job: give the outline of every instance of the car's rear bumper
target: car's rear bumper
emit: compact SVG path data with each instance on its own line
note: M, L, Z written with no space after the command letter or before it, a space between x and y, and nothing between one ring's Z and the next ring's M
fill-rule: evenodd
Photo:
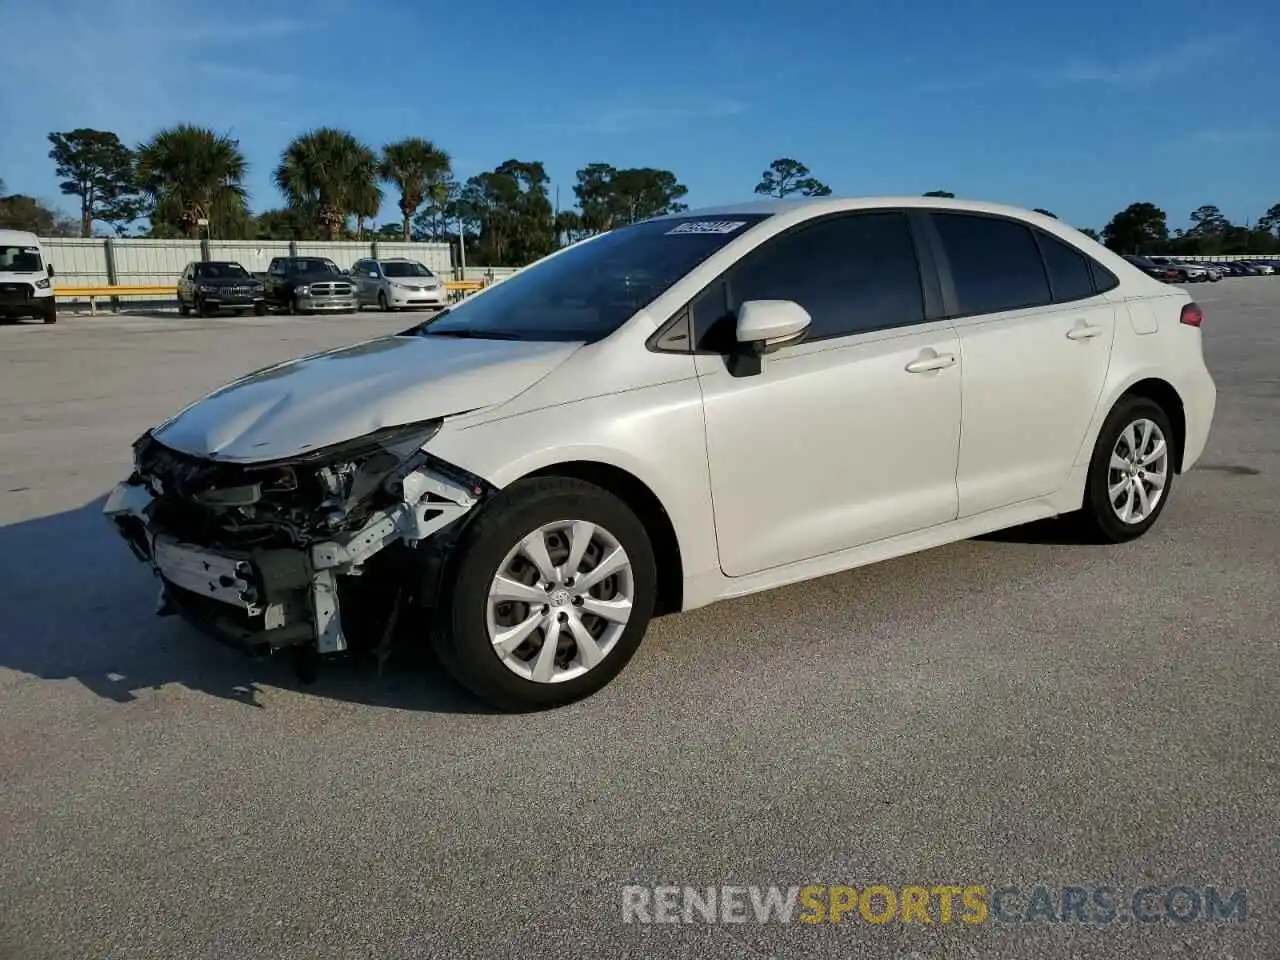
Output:
M1185 424L1181 470L1185 472L1191 469L1200 458L1206 445L1216 410L1217 386L1207 368L1202 362L1180 384Z

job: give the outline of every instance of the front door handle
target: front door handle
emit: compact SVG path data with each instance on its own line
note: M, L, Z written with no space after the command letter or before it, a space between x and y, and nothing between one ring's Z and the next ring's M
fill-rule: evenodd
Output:
M1098 326L1086 324L1081 324L1072 328L1067 334L1068 338L1074 340L1081 340L1090 339L1098 336L1105 332L1103 326Z
M919 358L906 365L906 371L912 373L925 373L940 370L956 364L956 357L951 354L938 354L931 349L925 349Z

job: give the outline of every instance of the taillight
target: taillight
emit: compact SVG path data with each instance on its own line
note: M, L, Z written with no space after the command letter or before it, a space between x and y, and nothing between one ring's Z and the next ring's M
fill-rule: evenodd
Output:
M1200 306L1193 302L1185 305L1181 310L1180 323L1199 328L1202 324L1203 318L1203 312Z

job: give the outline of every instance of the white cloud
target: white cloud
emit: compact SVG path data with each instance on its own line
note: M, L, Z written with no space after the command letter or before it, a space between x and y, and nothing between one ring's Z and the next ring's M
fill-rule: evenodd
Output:
M1242 41L1240 36L1232 34L1201 37L1129 57L1103 60L1093 59L1074 59L1043 75L1041 79L1051 85L1070 85L1081 84L1123 87L1142 87L1177 78L1200 69L1230 53Z

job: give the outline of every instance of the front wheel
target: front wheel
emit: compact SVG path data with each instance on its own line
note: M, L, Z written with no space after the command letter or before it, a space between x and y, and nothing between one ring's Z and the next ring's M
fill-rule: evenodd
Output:
M255 315L260 317L267 315L267 306L265 302L259 302L254 304L253 311Z
M49 298L48 302L42 307L41 316L44 324L54 324L57 320L57 315L56 304L52 298Z
M1120 401L1109 415L1100 432L1090 464L1083 507L1080 518L1088 532L1100 541L1117 543L1135 539L1152 527L1167 504L1174 478L1174 434L1168 417L1157 403L1144 397L1128 397Z
M391 310L388 299L385 292L379 292L378 297L378 307L381 312L388 312Z
M656 595L656 570L652 546L643 524L621 500L600 487L577 480L551 477L519 481L499 494L467 530L450 565L451 589L443 590L432 633L437 656L452 676L484 701L507 711L535 710L567 704L588 697L609 683L635 654L651 619Z

